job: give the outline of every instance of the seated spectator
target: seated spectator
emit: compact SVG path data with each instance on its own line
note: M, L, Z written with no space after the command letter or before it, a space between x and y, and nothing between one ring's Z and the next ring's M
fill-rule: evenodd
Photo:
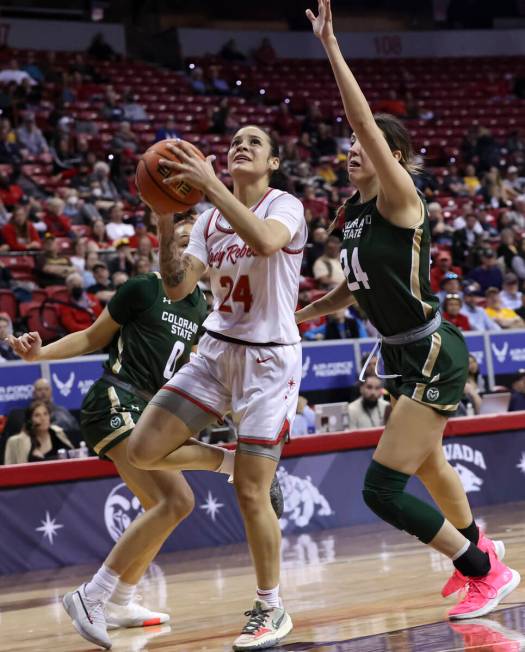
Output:
M348 408L349 422L349 429L381 427L385 425L385 416L389 407L389 403L382 397L383 391L382 381L375 374L369 374L361 385L360 390L361 397L350 403Z
M465 315L468 319L472 330L479 331L497 331L502 330L500 326L488 316L486 312L482 307L478 305L478 295L477 286L471 285L464 288L464 303L461 309L461 314Z
M143 237L147 237L150 241L153 248L158 248L159 244L158 238L152 233L148 231L144 222L140 222L135 225L135 231L134 235L129 238L129 244L132 249L137 249L139 242Z
M525 191L525 178L518 176L518 168L513 165L507 168L506 175L502 182L506 194L508 199L513 200Z
M158 129L155 135L155 142L167 139L179 139L180 136L175 127L175 119L173 116L169 116L166 121L165 126Z
M464 390L464 393L457 410L454 416L460 417L463 416L471 416L478 415L481 409L482 399L479 393L478 387L467 379Z
M516 312L508 308L504 308L501 303L500 290L494 286L487 289L485 294L487 302L485 310L488 316L492 319L503 329L523 328L525 324Z
M98 300L104 305L108 303L115 293L115 289L111 282L108 268L105 263L99 262L93 266L92 271L95 280L95 284L87 288L88 295L89 294L95 295Z
M331 290L345 280L345 276L339 260L341 248L341 242L334 236L329 236L325 244L324 254L317 259L313 266L313 273L314 277L318 282L320 288Z
M512 261L515 256L518 255L517 236L515 232L510 228L503 228L500 233L500 238L501 242L497 250L497 257L503 259L505 265L505 269L512 269Z
M48 380L44 378L39 378L33 384L32 401L41 401L46 404L51 416L51 423L59 427L65 431L69 439L78 444L80 432L78 421L65 407L58 405L52 401L52 389ZM25 418L25 408L16 408L9 412L6 424L0 440L0 464L4 462L4 453L7 440L14 435L22 430Z
M54 235L46 232L43 243L43 252L37 256L35 265L36 269L36 274L40 285L44 287L64 283L66 277L75 270L68 256L64 255L60 253L58 244Z
M44 76L41 70L38 66L36 62L35 55L32 53L28 53L26 64L21 69L28 73L33 80L38 83L44 82Z
M133 132L129 121L122 121L113 136L111 143L114 150L118 152L123 152L127 154L132 154L138 151L139 145L137 136Z
M108 237L113 243L124 238L129 238L134 235L134 227L130 224L124 223L124 213L122 203L120 202L114 204L110 210L109 217L109 221L106 227L106 232Z
M134 260L130 246L130 242L128 238L123 238L123 239L115 241L116 255L109 261L108 268L111 275L118 271L125 272L128 276L132 275L134 267Z
M199 67L195 67L190 73L190 84L193 92L199 95L202 95L210 93L210 89L207 83L204 78L204 74L203 69Z
M437 202L432 202L427 205L432 239L433 243L449 246L452 244L454 231L453 227L445 222L441 205ZM454 260L455 264L461 264L461 263Z
M235 39L231 38L225 43L219 52L219 56L220 56L227 61L232 62L238 61L241 62L246 60L246 56L240 51L236 43Z
M277 56L269 38L265 37L262 40L258 48L253 51L253 57L258 65L266 65L274 63L276 60Z
M99 257L98 250L87 250L85 257L85 265L84 270L82 274L83 278L83 287L89 287L96 284L95 278L93 274L93 268L97 263L102 262Z
M464 183L463 178L459 176L458 170L456 165L450 164L448 170L448 174L444 177L443 184L443 189L448 195L455 196L464 196L468 194L468 189Z
M47 142L41 131L36 125L35 117L34 113L27 111L24 116L22 124L17 130L17 141L20 147L28 151L30 157L37 157L48 156L50 161L49 147Z
M31 85L36 85L36 82L27 71L20 69L18 62L14 58L10 62L6 62L0 72L0 84L6 84L14 83L17 85L21 84L23 81L27 81Z
M504 277L502 290L500 294L501 303L502 307L510 309L514 311L522 307L522 293L519 289L518 277L513 273L507 273Z
M437 295L442 304L448 295L453 294L457 295L462 299L462 289L460 279L458 275L453 272L448 272L441 278L440 288L441 288Z
M17 464L57 459L59 450L63 448L72 449L73 445L65 433L59 426L51 424L51 418L47 404L42 401L34 401L27 410L24 427L21 432L9 438L6 443L5 456L5 465Z
M12 322L10 316L6 313L0 311L0 364L7 361L17 360L21 358L17 355L13 350L7 341L7 337L13 334Z
M300 125L296 117L291 114L288 103L282 102L279 105L274 121L274 127L281 136L298 136L300 132Z
M469 212L464 216L465 226L454 231L452 238L452 251L454 263L458 265L463 266L467 260L471 249L476 243L478 238L483 232L483 227L481 226L475 213Z
M73 246L73 255L70 256L70 260L75 269L75 271L82 275L83 275L85 269L87 248L87 238L81 237L74 241Z
M108 164L102 161L97 161L93 167L93 174L91 178L91 182L96 182L96 188L100 189L100 192L94 193L96 196L98 201L102 200L105 201L118 201L120 198L116 187L110 177L110 168Z
M309 210L313 218L319 218L326 223L328 222L328 203L324 197L317 197L315 189L313 186L305 186L302 202L305 211Z
M101 33L96 33L86 51L92 57L100 61L110 61L115 60L118 58L112 47L107 43L103 34Z
M491 247L486 247L480 252L481 264L469 272L468 276L469 280L476 282L479 287L479 292L482 296L490 288L497 288L499 291L502 287L503 281L503 275L498 265L496 256L494 251Z
M89 242L95 244L98 249L106 249L112 247L112 242L109 238L106 231L106 225L102 219L98 219L93 222L92 231Z
M68 334L86 329L93 324L102 311L102 307L100 301L92 294L84 290L82 276L76 272L67 276L65 284L69 292L69 305L59 305L59 319L61 324Z
M520 369L516 375L512 384L511 400L509 404L508 411L520 411L525 410L525 369Z
M464 185L466 186L468 194L472 196L476 194L480 190L481 186L481 182L477 176L475 166L471 164L468 164L465 169L465 175L463 178Z
M17 184L12 182L7 174L4 173L0 173L0 200L4 206L11 210L21 199L24 193L21 187Z
M443 310L443 318L457 326L461 331L469 331L471 328L468 318L460 312L462 307L462 300L460 294L447 294L442 304Z
M361 335L358 322L351 310L344 308L321 319L318 323L312 322L307 322L308 328L301 331L302 335L305 340L327 340L338 339L359 338Z
M129 92L124 95L123 102L123 116L125 120L132 122L147 121L148 117L144 106L136 101L136 98L132 92Z
M399 97L397 91L394 89L390 89L387 94L387 98L379 100L375 106L375 112L384 112L399 117L403 117L407 115L407 109L405 101Z
M337 142L333 136L331 126L325 123L320 123L318 129L318 134L316 144L317 152L320 157L336 157L338 150Z
M129 280L129 276L125 272L117 271L112 274L111 279L112 284L116 291Z
M145 235L140 238L140 239L134 255L135 259L142 257L144 257L148 259L151 265L152 271L159 271L159 256L157 251L154 251L152 243L150 239Z
M71 221L64 213L65 204L63 200L57 197L50 197L46 203L46 211L43 218L46 225L47 231L57 237L70 237L73 235L71 231Z
M209 67L208 74L209 85L211 89L211 91L218 95L231 95L232 91L227 81L220 75L218 66L213 65Z
M2 237L4 241L8 246L9 250L16 251L39 250L42 246L40 238L36 229L32 223L28 219L28 211L26 207L22 206L16 206L13 211L10 221L2 228Z
M485 380L483 376L480 372L480 367L479 363L477 359L473 354L469 354L468 359L468 376L467 381L477 388L478 393L484 393L486 390L486 384Z
M303 264L305 268L305 275L309 276L313 276L313 266L316 260L324 253L326 242L329 237L326 228L322 226L319 226L310 230L309 239L312 242L307 242L305 249L305 255L303 260Z
M521 281L525 280L525 237L523 237L519 245L517 255L512 258L511 266L512 270L518 277Z
M296 413L291 432L292 436L302 436L315 433L315 413L313 409L308 406L306 397L299 396L296 411Z
M441 287L441 282L445 274L450 272L455 273L458 277L461 276L462 272L461 268L452 265L452 256L446 251L439 251L435 258L435 263L432 267L430 273L431 288L434 293L438 293Z
M22 161L22 153L16 141L16 136L14 140L11 137L11 133L8 121L2 121L0 125L0 164L20 165Z
M152 270L152 265L150 261L147 257L142 256L136 259L134 266L133 274L134 276L144 274L149 274Z
M112 85L108 85L105 90L104 97L104 103L101 109L102 116L105 120L112 121L119 121L123 119L124 115L124 109L120 102L120 98L118 94L114 89Z

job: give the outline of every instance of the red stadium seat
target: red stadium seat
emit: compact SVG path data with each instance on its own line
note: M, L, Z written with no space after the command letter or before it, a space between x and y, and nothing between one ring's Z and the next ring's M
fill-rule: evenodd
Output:
M69 293L65 286L56 285L46 287L47 297L52 298L61 301L69 301Z
M44 305L32 307L27 313L26 318L28 330L33 331L38 331L44 343L52 341L61 336L64 332L60 324L57 307L50 304L42 304Z
M11 290L5 289L0 289L0 311L8 314L11 320L15 320L17 316L17 300L14 294Z

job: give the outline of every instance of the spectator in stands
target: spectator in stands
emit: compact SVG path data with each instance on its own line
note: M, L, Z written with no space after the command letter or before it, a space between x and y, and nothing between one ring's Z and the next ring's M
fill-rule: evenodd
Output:
M150 259L144 256L142 256L137 258L134 265L133 276L150 273L152 270Z
M135 226L135 231L134 235L129 238L129 244L132 249L138 249L139 241L145 236L150 240L152 248L158 248L159 244L158 238L152 233L148 231L144 222L138 222Z
M277 113L276 113L273 125L274 127L281 136L298 136L300 131L300 126L296 117L290 113L289 105L285 102L280 102Z
M431 231L432 241L438 244L450 246L452 242L452 235L454 231L453 227L445 222L441 205L437 202L431 202L427 206Z
M17 130L17 141L21 148L27 151L32 158L38 158L47 157L48 160L51 160L48 144L41 130L36 125L34 112L28 111L24 115L22 124Z
M231 95L232 91L227 81L220 75L218 66L213 65L208 68L208 78L209 86L212 92L218 95Z
M191 70L190 75L190 84L193 92L199 95L202 95L210 93L210 89L204 77L204 73L203 69L197 66Z
M109 261L108 268L111 275L118 271L125 272L128 276L132 276L134 265L134 258L131 251L129 238L123 238L114 242L116 250L116 255Z
M447 294L442 305L444 318L455 325L463 331L471 331L471 326L468 317L461 313L462 301L460 294Z
M301 133L307 132L311 137L317 134L319 124L321 124L323 120L323 115L320 106L317 102L312 102L307 105L306 114L301 126Z
M75 271L82 275L83 275L85 269L87 248L87 237L79 237L74 241L73 246L73 254L70 258L70 260L75 269Z
M374 109L378 112L384 112L400 117L405 117L407 114L407 109L405 101L399 97L397 91L394 89L389 89L387 93L387 97L378 101Z
M520 230L525 230L525 195L521 195L517 197L513 204L512 210L508 211L508 217L510 220L509 226L512 226Z
M456 417L469 416L473 416L479 414L481 409L482 399L479 393L478 387L467 379L464 390L463 396L459 404L455 415Z
M123 102L123 116L125 120L133 122L148 121L148 116L144 106L137 102L137 97L130 91L124 95Z
M34 54L30 52L27 56L26 64L22 68L36 83L40 84L44 82L44 76L40 68L38 66Z
M483 376L480 372L480 366L477 358L473 354L469 354L469 358L468 375L467 381L477 389L478 393L482 393L486 391L486 384L485 380Z
M108 303L115 293L115 289L111 283L109 271L107 265L102 262L94 263L92 270L95 280L95 284L87 288L88 294L95 295L102 305L106 305Z
M443 183L443 189L446 194L453 196L465 196L469 193L463 179L459 174L457 166L451 163L448 168L448 174L444 176Z
M443 303L447 295L454 294L458 295L461 299L462 295L462 289L461 285L460 278L456 273L452 272L448 272L441 278L440 288L441 288L437 295L441 303Z
M7 121L2 121L0 128L0 164L4 164L19 165L22 161L22 153L16 141L10 140L9 127L4 123Z
M308 405L307 400L304 396L299 396L297 405L295 418L293 424L291 434L293 435L302 436L315 433L315 412Z
M111 143L112 148L117 152L122 152L126 154L133 154L138 151L139 145L138 138L133 132L129 121L122 121L117 129L114 133Z
M478 158L478 169L481 171L485 171L490 170L491 167L498 165L501 157L501 152L500 147L493 137L489 129L479 126L474 153Z
M155 135L155 142L167 139L176 139L180 138L180 136L176 129L175 123L175 119L173 116L169 116L166 121L165 126L158 129Z
M17 85L21 84L25 80L32 85L36 85L36 82L27 71L21 70L16 59L11 59L11 61L5 64L0 74L0 84L5 84L14 83Z
M92 57L100 61L112 61L118 58L114 50L106 41L102 33L96 33L86 51Z
M525 237L522 237L518 250L517 255L512 258L511 265L512 270L518 277L521 281L525 280Z
M96 183L95 189L96 187L101 191L93 193L98 200L109 201L118 201L120 198L116 187L110 177L110 168L108 164L102 161L97 161L93 167L93 174L90 180Z
M469 212L465 217L465 226L454 231L452 239L452 251L454 263L461 266L465 265L471 249L476 243L478 238L483 232L483 228L479 223L477 215L473 212Z
M520 369L516 375L512 384L512 388L511 399L509 404L508 411L520 411L525 410L525 369Z
M63 284L66 277L75 270L68 256L64 255L59 252L59 247L56 239L54 235L50 233L46 233L43 243L43 252L37 256L35 268L39 284L45 287L58 284Z
M71 230L71 221L64 213L65 204L63 200L57 197L50 197L46 203L46 211L43 219L46 225L47 232L52 234L56 237L71 237L75 234Z
M51 424L51 416L47 404L43 401L34 401L27 410L23 430L7 440L5 452L5 464L17 464L57 459L59 450L63 448L72 449L73 445L63 430L59 426Z
M4 206L11 210L20 200L23 195L23 189L17 184L12 182L12 181L7 174L2 172L0 175L0 200Z
M61 324L67 333L71 333L83 330L91 326L102 311L102 307L100 302L97 297L90 293L85 291L83 287L83 278L79 273L75 272L67 276L65 284L69 292L69 305L59 305L59 319Z
M503 185L499 169L496 165L493 165L485 174L482 181L481 193L486 203L494 208L504 207L511 198L504 185Z
M366 377L365 382L361 384L360 392L361 396L350 403L348 408L349 422L349 429L381 427L385 425L385 416L389 407L389 403L382 397L383 391L382 381L374 374L371 374Z
M506 269L511 269L512 265L512 259L518 254L517 239L516 233L510 228L503 228L500 233L500 245L498 246L497 253L498 258L503 259L504 264Z
M108 237L113 243L124 238L129 238L134 235L134 227L130 224L124 223L124 214L122 202L117 202L111 207L109 215L109 221L106 227L106 232Z
M337 142L333 136L331 125L322 122L319 124L316 145L318 156L323 157L325 156L336 157L338 149Z
M125 283L129 280L129 276L125 272L117 271L112 274L111 279L112 284L116 291Z
M518 277L513 273L511 272L504 275L503 286L500 294L501 304L503 308L508 308L514 311L522 307L522 293L519 289L519 284Z
M93 222L92 230L89 242L94 244L100 249L106 249L112 246L112 242L109 238L106 232L106 225L102 219L98 219Z
M242 62L246 60L246 56L240 51L236 43L235 39L231 38L225 43L219 52L220 56L227 61L232 62Z
M479 287L479 291L481 295L485 294L488 288L497 288L499 291L502 287L503 281L503 276L498 264L494 250L490 246L481 250L481 265L470 271L468 275L469 280L477 283Z
M521 177L518 175L519 171L516 166L512 165L507 168L506 175L502 182L509 199L514 200L525 191L525 177Z
M445 274L450 272L454 273L459 277L462 272L461 268L452 265L452 258L449 252L445 251L439 251L435 258L435 263L432 267L430 272L431 290L436 293L440 290L441 282Z
M305 249L304 264L306 276L313 276L313 265L318 258L323 255L328 237L327 229L323 226L318 226L310 230L309 238L312 242L307 242Z
M0 312L0 363L7 362L5 361L19 360L20 358L5 340L8 336L13 334L12 322L10 316L4 312Z
M332 289L345 280L344 273L340 264L339 259L341 248L341 243L338 238L334 236L329 236L325 244L323 255L316 260L313 266L313 276L318 281L319 287L328 290Z
M152 242L147 235L143 235L139 240L134 257L137 259L141 257L144 257L148 259L150 263L152 271L159 271L159 259L158 252L154 251Z
M18 251L37 250L41 249L41 241L37 231L33 225L28 219L28 211L26 207L22 206L16 206L13 211L10 221L2 228L2 237L4 241L12 251Z
M83 287L89 287L96 284L95 278L93 274L93 268L97 263L102 262L99 257L98 250L91 250L87 249L85 257L85 265L84 270L82 274L83 278ZM90 244L88 241L88 248Z
M471 164L468 164L465 169L465 175L463 178L463 182L467 190L467 193L472 196L476 194L481 188L481 182L477 176L475 166Z
M467 317L469 321L472 330L479 331L498 331L502 329L495 321L491 319L483 308L477 304L478 300L478 291L476 285L470 285L464 288L464 303L461 309L461 313Z
M277 56L269 38L265 37L262 40L258 48L253 51L253 58L257 64L262 66L272 64L276 61Z
M525 324L525 291L522 294L522 306L514 311L518 314L524 322ZM525 286L524 285L524 290L525 290Z
M101 113L103 118L110 121L118 121L123 119L124 115L124 108L120 102L120 98L118 94L114 89L112 85L108 85L105 90L104 97L104 103L101 109Z
M515 311L508 308L504 308L501 303L500 290L496 287L489 287L486 291L486 306L485 310L488 316L492 319L503 329L523 328L524 322Z

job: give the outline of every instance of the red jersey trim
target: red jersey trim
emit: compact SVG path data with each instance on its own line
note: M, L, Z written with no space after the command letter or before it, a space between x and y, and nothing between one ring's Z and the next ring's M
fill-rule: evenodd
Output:
M289 249L288 247L283 247L281 250L285 253L293 255L302 253L304 251L304 247L301 248L296 250Z
M235 229L226 229L220 226L220 218L224 216L220 212L216 222L216 226L217 230L221 231L222 233L231 234L235 233ZM269 188L268 190L254 207L250 209L253 212L255 212L270 193L275 189ZM269 205L271 205L271 201L270 203Z
M199 400L183 391L178 388L166 385L161 388L177 394L188 400L197 406L204 411L217 417L221 423L223 422L222 415L212 409L208 406L201 402Z
M288 434L290 429L290 425L287 418L285 419L282 427L278 434L272 439L264 438L257 438L255 437L238 435L238 441L242 443L251 444L265 445L269 446L273 446L277 444Z

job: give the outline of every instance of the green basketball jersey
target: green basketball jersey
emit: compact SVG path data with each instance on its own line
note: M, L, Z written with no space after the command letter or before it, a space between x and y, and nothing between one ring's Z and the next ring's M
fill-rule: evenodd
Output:
M357 195L346 204L341 257L341 263L350 289L370 321L382 335L389 336L415 328L429 321L438 310L439 300L431 291L429 278L430 266L430 229L426 204L422 199L424 218L421 226L411 229L397 227L382 217L376 206L377 197L359 205Z
M198 287L190 295L175 303L165 296L160 276L155 273L150 273L130 279L119 289L107 306L111 317L122 326L110 344L108 360L105 365L106 370L138 388L153 394L170 379L182 364L188 360L192 347L196 342L207 312L207 305L203 294Z

